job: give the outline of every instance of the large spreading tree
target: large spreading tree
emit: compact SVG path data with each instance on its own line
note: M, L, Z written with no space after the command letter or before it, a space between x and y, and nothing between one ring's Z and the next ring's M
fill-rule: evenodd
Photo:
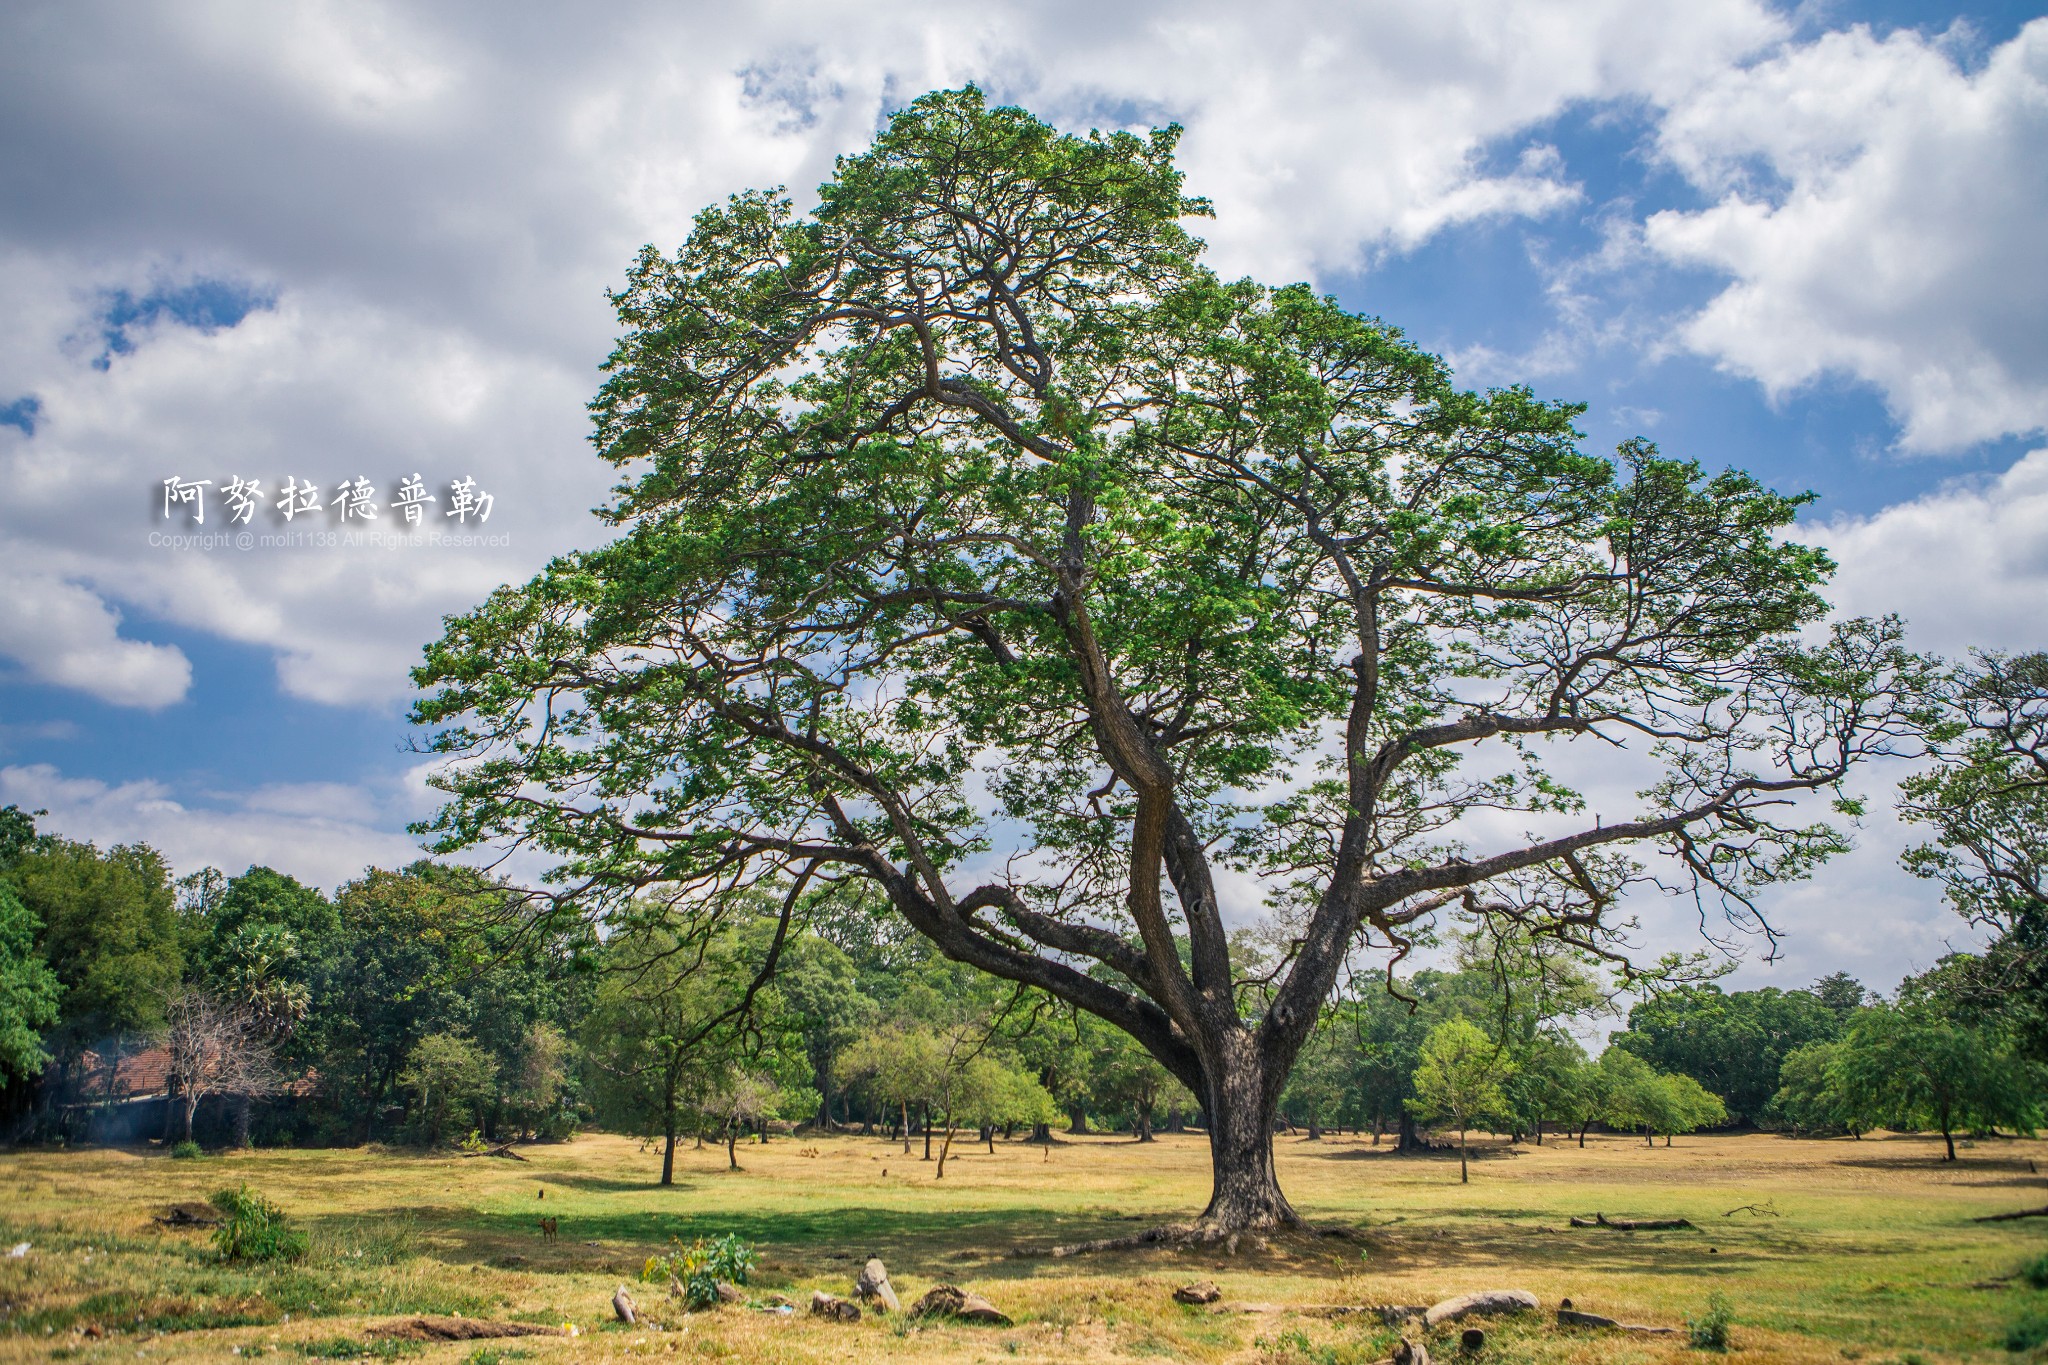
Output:
M966 89L921 98L837 170L808 214L779 192L748 192L703 212L675 255L645 250L615 300L624 330L594 408L597 446L623 480L604 514L618 536L453 619L416 674L450 800L432 827L440 848L521 845L560 862L544 913L596 915L657 899L686 939L772 890L799 916L811 886L860 879L948 957L1056 997L1129 1033L1202 1101L1214 1155L1206 1233L1293 1221L1270 1156L1275 1111L1295 1058L1340 975L1362 950L1399 953L1432 916L1460 909L1619 955L1610 909L1633 880L1741 899L1839 848L1842 837L1804 805L1901 732L1918 673L1886 622L1822 627L1827 559L1784 536L1802 500L1628 443L1612 459L1580 451L1574 408L1510 390L1461 392L1440 360L1309 289L1224 281L1202 267L1173 153L1179 130L1073 137ZM1548 741L1617 745L1655 766L1629 812L1595 812L1541 766ZM1226 940L1226 886L1257 886L1289 947L1266 988L1241 993ZM1482 840L1463 817L1477 807L1526 836Z

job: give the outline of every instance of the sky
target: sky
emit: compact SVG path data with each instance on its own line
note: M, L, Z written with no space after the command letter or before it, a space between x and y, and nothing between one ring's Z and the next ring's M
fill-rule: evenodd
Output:
M418 855L405 826L434 807L406 714L410 668L441 619L570 548L598 543L607 470L589 450L585 409L617 326L606 296L643 242L673 249L697 210L745 187L786 184L799 201L910 98L970 81L1069 130L1181 123L1188 188L1217 206L1202 231L1217 269L1274 283L1305 279L1445 355L1471 387L1518 383L1584 403L1588 449L1642 434L1671 452L1820 495L1800 528L1841 562L1831 597L1845 614L1899 611L1925 650L2041 648L2048 563L2048 24L2039 5L1655 0L1413 0L1372 4L830 4L544 6L200 3L18 3L0 9L0 517L0 802L47 810L43 828L104 843L147 839L183 871L264 863L326 886ZM1857 851L1765 904L1785 940L1775 963L1751 943L1735 982L1797 985L1839 968L1886 987L1972 937L1895 859L1909 836L1888 814L1893 773L1877 771ZM402 484L416 478L437 544L339 543L342 530L397 527ZM1697 942L1689 911L1642 907L1651 946ZM320 487L323 509L285 521L271 506L288 479ZM223 496L235 478L260 482L267 506L237 525ZM380 520L341 522L335 486L367 492ZM165 480L208 481L200 503L165 503ZM457 515L458 480L491 511Z

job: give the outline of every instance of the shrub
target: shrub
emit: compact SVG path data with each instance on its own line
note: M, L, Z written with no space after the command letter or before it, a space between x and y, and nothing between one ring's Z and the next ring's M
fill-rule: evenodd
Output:
M174 1159L192 1159L201 1157L205 1154L198 1142L187 1139L176 1143L169 1151L170 1157Z
M2039 1289L2048 1289L2048 1253L2044 1253L2022 1266L2019 1272L2020 1277L2033 1287Z
M1709 1295L1707 1311L1697 1319L1688 1317L1686 1321L1690 1346L1695 1349L1725 1352L1729 1346L1729 1327L1733 1320L1732 1308L1724 1295L1716 1291Z
M2005 1342L2006 1350L2016 1353L2029 1351L2048 1343L2048 1314L2034 1312L2022 1317L2009 1327Z
M237 1188L218 1191L208 1201L225 1216L212 1239L223 1259L255 1261L296 1260L305 1256L309 1245L306 1233L293 1225L283 1210L243 1184Z
M672 1251L649 1257L643 1268L641 1280L656 1283L672 1278L682 1283L686 1305L693 1309L709 1307L717 1302L717 1285L721 1280L744 1286L757 1263L757 1253L753 1246L732 1233L709 1239L699 1238L685 1247L678 1239L672 1239Z

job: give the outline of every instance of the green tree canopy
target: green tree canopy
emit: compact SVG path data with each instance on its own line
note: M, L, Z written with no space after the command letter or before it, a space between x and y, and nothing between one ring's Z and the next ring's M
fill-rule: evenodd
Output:
M1928 1125L1943 1134L1946 1161L1956 1160L1954 1133L1961 1128L2007 1126L2030 1131L2039 1122L2043 1074L2015 1052L2010 1039L1993 1030L1962 1025L1925 1004L1877 1007L1862 1012L1848 1033L1839 1066L1840 1081L1849 1102L1860 1109Z
M57 1021L62 987L35 947L39 923L6 882L0 879L0 1085L39 1074L49 1058L39 1031Z
M1612 1038L1614 1045L1643 1057L1655 1070L1688 1075L1722 1098L1731 1114L1750 1123L1762 1117L1778 1089L1783 1058L1798 1047L1839 1036L1844 1016L1812 992L1771 988L1727 993L1711 983L1679 988L1640 1003L1630 1011L1628 1029Z
M1575 408L1524 391L1461 392L1440 360L1306 287L1223 281L1202 266L1174 153L1180 130L1070 136L968 89L919 98L836 172L806 215L779 191L746 192L699 214L679 251L644 250L614 300L624 329L594 407L597 446L622 479L603 515L619 535L452 620L416 675L451 801L430 827L440 849L517 844L560 861L554 906L599 915L659 884L691 911L819 869L860 880L951 960L1042 990L1129 1033L1204 1102L1214 1157L1210 1231L1293 1220L1271 1169L1272 1122L1295 1057L1362 936L1399 945L1450 904L1611 949L1603 913L1642 870L1621 848L1659 849L1714 896L1801 874L1842 842L1785 801L1838 786L1861 757L1891 746L1920 675L1891 623L1847 622L1805 645L1797 633L1825 615L1826 556L1784 538L1804 500L1629 442L1612 458L1579 450ZM1301 930L1258 1010L1242 1013L1217 887L1225 867L1250 878ZM1596 733L1661 766L1637 811L1595 813L1541 770L1542 741ZM1472 805L1551 820L1550 836L1466 847L1451 826ZM1520 749L1521 765L1466 773L1459 756L1485 741ZM1016 854L1001 876L974 875L1001 846Z
M1435 1026L1424 1040L1414 1078L1415 1095L1410 1103L1420 1118L1450 1123L1459 1133L1461 1184L1469 1181L1466 1135L1470 1125L1505 1113L1509 1104L1501 1085L1512 1073L1512 1066L1505 1058L1498 1044L1469 1020L1454 1018Z
M165 861L145 844L119 845L103 851L90 843L41 837L16 857L5 874L27 910L41 926L39 949L63 988L60 1025L72 1045L89 1046L103 1039L146 1034L163 1027L168 999L182 977L184 963L174 896Z

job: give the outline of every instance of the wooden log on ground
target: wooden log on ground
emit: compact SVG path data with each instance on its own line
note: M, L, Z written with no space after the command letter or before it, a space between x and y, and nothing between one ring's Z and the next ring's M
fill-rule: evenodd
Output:
M1696 1226L1685 1218L1655 1219L1609 1219L1604 1214L1596 1213L1591 1220L1574 1215L1570 1219L1570 1225L1575 1228L1603 1227L1614 1230L1632 1231L1692 1229Z
M2048 1217L2048 1205L2040 1208L1988 1215L1974 1218L1970 1221L1980 1223L2002 1222L2037 1217Z
M529 1161L524 1156L513 1150L511 1141L480 1151L473 1151L461 1153L465 1158L479 1156L500 1157L522 1162Z

